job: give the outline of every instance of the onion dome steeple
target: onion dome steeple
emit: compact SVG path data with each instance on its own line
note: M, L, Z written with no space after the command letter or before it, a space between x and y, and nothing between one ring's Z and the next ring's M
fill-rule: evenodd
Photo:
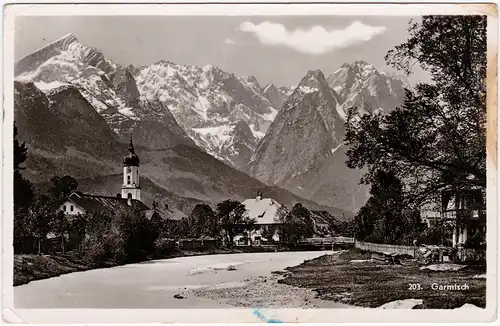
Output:
M139 161L140 163L139 157L135 154L134 150L135 150L133 145L132 138L131 136L130 139L129 148L128 146L129 153L124 157L123 161L123 165L126 166L139 166Z

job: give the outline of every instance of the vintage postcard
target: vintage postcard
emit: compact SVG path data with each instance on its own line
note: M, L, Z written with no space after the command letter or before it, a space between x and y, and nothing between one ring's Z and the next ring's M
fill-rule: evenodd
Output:
M170 322L273 323L300 322L491 322L497 319L497 47L497 6L492 4L245 4L17 4L4 7L3 98L3 291L3 320L16 323Z

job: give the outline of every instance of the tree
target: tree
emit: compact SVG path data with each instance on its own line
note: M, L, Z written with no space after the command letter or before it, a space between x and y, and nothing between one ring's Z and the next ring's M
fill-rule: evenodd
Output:
M67 215L62 211L57 211L54 215L54 216L51 222L51 229L56 235L60 237L61 241L61 248L63 255L65 251L65 234L69 231L70 227L70 222Z
M222 202L217 205L217 217L219 221L221 229L224 230L226 238L229 247L232 247L233 245L234 236L238 234L252 229L255 222L254 220L250 219L246 213L245 205L241 204L239 201L231 200L227 200Z
M407 89L403 105L387 115L376 114L360 116L355 108L349 110L346 126L347 164L350 168L367 169L362 181L369 184L375 179L377 171L394 171L399 179L403 181L405 194L401 206L418 205L430 200L441 190L452 187L458 189L473 187L486 188L486 135L485 131L486 113L486 87L485 83L486 69L486 18L482 16L424 16L420 22L410 24L408 40L389 52L386 57L387 63L408 73L417 62L432 78L432 84L418 84L413 92Z
M79 218L82 222L83 225L75 225L76 229L81 231L81 228L84 226L84 232L88 242L97 242L104 237L108 233L112 226L112 220L111 216L101 211L96 211L94 212L89 212Z
M32 184L22 176L22 172L24 169L23 164L27 157L27 148L25 143L20 143L17 137L18 133L16 125L14 123L14 151L13 149L14 163L13 185L14 191L13 197L14 203L14 236L15 248L17 252L26 250L24 240L25 238L29 237L28 222L28 216L29 208L33 201L34 195L34 190Z
M282 242L286 243L289 245L294 245L300 240L306 238L312 237L314 234L314 226L312 218L311 212L301 204L298 203L293 206L291 211L283 216L283 224L282 231L280 237Z
M67 199L69 195L77 190L78 186L78 182L72 177L68 175L62 177L54 176L51 180L52 186L49 191L56 200L61 202Z
M75 235L78 240L78 251L81 251L84 243L84 241L86 234L86 230L89 219L89 218L88 214L82 214L84 215L79 215L75 218L69 220L69 230L70 234Z
M205 204L197 204L193 209L188 219L188 224L190 228L190 233L192 237L198 238L202 236L216 237L219 233L219 228L218 221L212 209L209 205Z
M38 241L38 254L41 254L44 242L49 232L53 231L53 225L58 206L50 197L41 194L37 194L29 210L26 222L26 227L31 235L35 237Z
M403 197L403 184L397 177L395 172L391 171L383 171L379 170L376 174L370 190L370 197L367 202L360 210L355 218L357 229L356 239L379 243L397 244L399 243L410 244L417 235L420 230L420 215L413 210L405 208L401 204Z
M120 221L120 231L123 241L123 247L126 260L130 262L137 262L145 259L155 251L155 242L158 237L158 233L156 229L152 227L151 223L141 212L136 212L134 213L128 213L122 214Z

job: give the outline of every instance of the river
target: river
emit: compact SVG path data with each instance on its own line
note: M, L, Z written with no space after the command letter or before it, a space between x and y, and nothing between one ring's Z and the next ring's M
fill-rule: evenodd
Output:
M167 308L219 308L230 307L230 305L221 303L216 300L204 298L193 295L192 291L203 287L237 283L245 280L271 276L271 272L300 264L305 260L312 259L332 252L330 251L301 252L249 253L184 257L151 261L103 269L72 273L48 279L35 281L14 288L14 302L16 308ZM177 294L182 295L182 299L173 298Z

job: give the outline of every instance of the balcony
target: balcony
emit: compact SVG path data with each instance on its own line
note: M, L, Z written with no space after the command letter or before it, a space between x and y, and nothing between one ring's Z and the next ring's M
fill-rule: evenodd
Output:
M485 221L486 217L486 210L476 209L477 210L467 209L457 209L453 210L447 210L443 212L443 218L449 220L470 220Z

